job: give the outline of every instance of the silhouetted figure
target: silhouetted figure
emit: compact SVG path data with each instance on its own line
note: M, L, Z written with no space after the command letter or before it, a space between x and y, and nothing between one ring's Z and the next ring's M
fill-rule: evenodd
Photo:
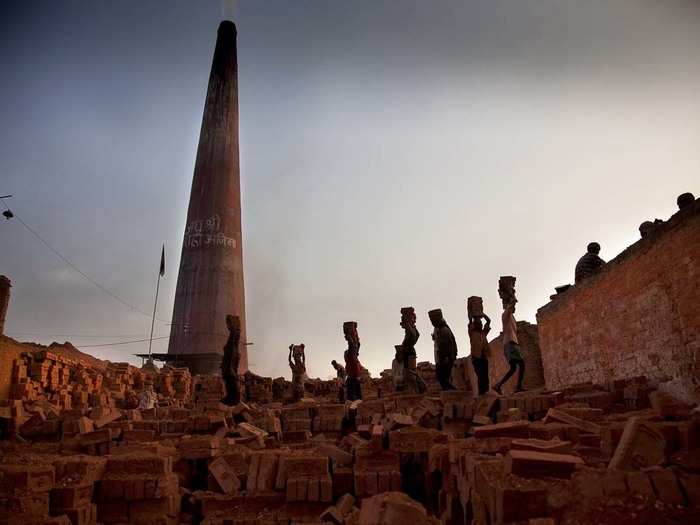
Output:
M332 360L331 363L333 367L336 371L336 376L338 387L338 401L342 404L345 400L345 388L346 372L345 368L341 365L335 360Z
M222 402L227 405L234 405L240 403L240 388L238 375L240 356L239 348L241 331L240 326L240 317L232 315L226 315L226 325L229 332L229 337L223 349L224 353L221 365L222 378L225 384L226 395Z
M293 401L296 402L302 399L305 393L304 386L304 380L306 375L305 358L305 346L302 342L300 345L289 345L289 352L288 361L292 374L292 393Z
M695 198L693 194L689 192L687 192L678 196L677 201L678 210L686 208L690 206L695 202Z
M516 392L524 391L523 384L525 365L517 338L517 325L514 317L515 307L517 300L513 298L511 302L504 305L504 311L502 315L504 356L510 368L503 378L494 386L494 390L500 394L502 394L501 388L505 382L509 380L518 368L518 375Z
M359 360L359 351L360 345L359 336L357 330L357 323L353 321L343 323L344 337L348 343L348 347L344 354L346 375L346 396L347 400L352 401L362 399L360 378L362 370Z
M434 343L434 354L436 366L436 374L442 390L451 390L456 389L451 382L451 375L457 355L457 348L456 341L452 332L446 322L440 309L435 309L428 312L430 320L434 327L432 336Z
M580 258L575 268L575 283L577 284L589 277L598 273L605 263L603 259L598 256L601 248L597 242L590 242L587 247L587 253Z
M401 315L400 325L404 330L405 334L402 344L400 345L401 351L400 360L404 367L403 378L407 389L415 393L423 393L426 389L425 383L417 373L416 368L416 354L415 345L420 336L416 326L416 315L413 307L405 307L400 309Z
M490 318L484 313L483 317L486 321L485 326L482 322L481 317L469 317L468 331L470 342L472 364L477 376L479 396L485 394L489 389L489 368L488 357L489 345L487 336L490 331Z
M332 360L331 364L336 371L336 378L344 381L346 377L346 373L345 368L336 361Z

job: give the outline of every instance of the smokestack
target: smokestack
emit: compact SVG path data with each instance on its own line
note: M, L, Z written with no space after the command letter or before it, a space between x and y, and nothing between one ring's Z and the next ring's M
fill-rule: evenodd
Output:
M239 115L238 100L236 28L233 22L223 20L219 27L207 92L189 204L176 291L168 353L192 357L182 359L194 373L209 373L218 371L220 358L212 354L220 354L228 336L225 321L226 314L238 315L241 321L241 373L247 370L245 307L242 250L239 146Z
M4 335L4 328L6 317L7 312L9 304L11 283L10 279L3 275L0 275L0 335Z

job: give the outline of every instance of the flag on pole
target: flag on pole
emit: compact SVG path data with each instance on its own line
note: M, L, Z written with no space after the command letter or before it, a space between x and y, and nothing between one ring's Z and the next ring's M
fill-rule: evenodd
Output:
M164 243L163 245L161 257L159 275L164 277L165 269L165 262Z

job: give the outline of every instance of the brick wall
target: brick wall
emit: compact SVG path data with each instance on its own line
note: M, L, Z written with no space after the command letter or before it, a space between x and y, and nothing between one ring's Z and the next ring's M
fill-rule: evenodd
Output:
M526 391L544 386L544 381L542 361L539 345L538 326L524 321L518 321L517 326L518 339L525 362L525 374L523 383ZM503 353L502 333L489 343L490 350L489 357L489 377L491 386L501 379L509 368ZM503 392L510 393L515 389L517 381L517 372L503 388Z
M600 273L563 293L554 296L551 302L539 309L537 316L546 383L549 388L559 388L567 384L590 381L601 385L615 379L643 376L666 383L661 387L688 400L699 399L700 388L700 200L696 200L694 204L678 212L647 237L638 241L607 264Z

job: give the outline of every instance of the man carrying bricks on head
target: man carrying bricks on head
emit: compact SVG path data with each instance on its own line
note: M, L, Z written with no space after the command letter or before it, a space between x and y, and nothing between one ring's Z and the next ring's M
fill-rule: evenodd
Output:
M292 389L293 401L296 402L302 399L305 393L304 386L304 382L306 374L305 359L305 346L302 342L300 345L289 345L289 352L288 361L292 374Z
M420 335L416 326L416 315L413 307L404 307L400 309L401 317L400 325L404 330L405 334L400 349L401 356L398 356L398 352L399 348L397 348L397 357L402 363L404 367L403 375L406 387L412 392L417 393L423 393L426 389L425 383L417 373L416 368L416 354L415 345Z
M226 325L229 331L229 336L224 348L224 354L221 365L222 377L224 381L226 390L226 395L222 402L227 405L237 405L240 401L240 390L238 373L240 357L239 347L241 330L240 325L240 317L232 315L226 315Z
M481 316L475 317L469 316L468 333L470 341L471 355L472 364L478 380L478 391L479 395L485 394L489 389L489 373L488 354L489 346L487 336L490 331L490 318L484 313L481 314L486 321L485 325L482 324Z
M428 312L429 318L434 327L432 336L434 343L434 352L436 367L436 374L442 390L454 390L455 388L451 381L452 370L457 356L457 348L456 341L452 332L444 318L441 309L435 309Z
M493 388L498 394L502 394L501 388L505 382L509 380L518 368L518 375L516 392L524 392L523 381L525 365L520 349L517 336L517 325L514 317L515 307L517 300L514 295L503 299L504 311L502 315L503 337L503 342L504 354L510 368L503 378Z
M353 321L343 322L343 330L345 339L348 343L348 347L344 354L345 362L345 367L347 376L346 383L346 397L348 401L354 401L362 398L360 378L361 374L361 366L359 360L359 351L360 345L359 336L357 330L357 323Z

